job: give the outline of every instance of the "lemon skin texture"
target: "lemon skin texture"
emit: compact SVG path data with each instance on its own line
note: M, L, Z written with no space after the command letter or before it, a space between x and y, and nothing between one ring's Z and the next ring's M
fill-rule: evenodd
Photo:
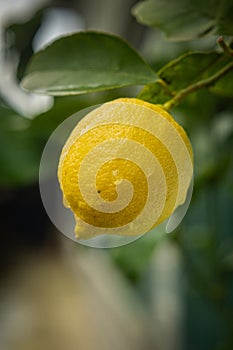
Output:
M129 236L140 235L145 233L168 218L178 206L184 203L193 173L193 155L191 143L185 131L162 106L148 103L135 98L121 98L104 104L87 114L72 131L65 144L61 153L58 168L58 178L63 195L64 205L72 210L76 221L75 234L77 238L86 239L103 234L113 234Z

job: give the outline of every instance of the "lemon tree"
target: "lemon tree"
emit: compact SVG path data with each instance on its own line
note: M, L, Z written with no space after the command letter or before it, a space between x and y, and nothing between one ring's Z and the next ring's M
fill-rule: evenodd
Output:
M132 85L144 85L137 98L114 100L105 104L87 115L72 132L63 149L58 168L58 176L65 204L73 211L76 221L75 233L78 238L88 238L105 233L124 235L139 235L146 232L166 219L185 201L193 172L192 149L188 138L184 130L167 111L178 105L189 95L205 87L215 94L232 95L233 56L231 46L220 36L218 40L219 50L186 53L169 62L156 72L144 60L128 43L115 35L99 32L88 31L73 34L59 39L34 55L29 63L21 84L24 89L35 92L57 96L80 94L109 90ZM183 11L176 13L182 24L177 32L173 30L173 21L160 1L147 0L133 8L133 13L140 22L149 25L157 25L169 36L178 40L186 40L210 33L209 32L226 34L232 29L223 26L223 21L214 15L207 22L206 13L203 8L193 14L193 21L186 21L186 13L196 9L196 5L186 1ZM227 18L229 7L221 7L221 14ZM213 6L211 14L218 8ZM182 36L183 31L187 36Z
M184 141L183 146L192 160L190 144L181 128L177 126L177 120L191 139L195 155L194 194L188 215L173 235L155 234L155 230L129 245L109 251L110 255L132 283L147 294L151 286L148 269L150 259L162 239L175 243L182 255L184 263L185 301L188 311L184 323L186 328L184 348L192 350L220 349L232 349L232 224L232 113L233 79L232 58L233 40L232 1L142 0L133 7L132 14L140 25L128 18L127 34L124 30L123 19L127 16L119 16L122 38L109 32L87 31L67 35L55 41L36 54L32 50L32 41L37 32L46 9L42 10L30 19L29 11L25 11L28 17L17 23L17 10L13 16L15 23L6 21L1 41L1 63L6 62L6 69L16 60L16 51L19 63L11 75L17 88L20 83L25 91L46 94L54 96L54 107L32 120L25 117L13 99L15 88L9 92L3 82L7 76L5 66L1 71L0 111L0 179L3 244L3 255L8 253L5 242L9 243L11 254L14 238L7 234L13 224L14 236L20 240L27 236L21 233L28 225L31 238L38 231L38 242L43 230L37 206L33 206L24 191L34 197L30 185L37 182L41 154L50 134L65 120L77 111L92 105L102 104L102 110L123 107L127 124L96 125L99 109L84 118L64 145L64 149L60 159L58 175L63 192L65 205L72 209L77 220L77 235L89 238L85 225L95 226L91 234L96 235L105 225L109 233L118 225L130 225L128 232L133 235L137 234L136 229L141 226L134 221L146 206L145 198L149 195L148 172L156 166L161 176L159 199L152 207L157 210L157 216L146 215L147 230L167 217L182 200L178 193L186 191L191 172L185 172L185 182L179 182L183 164L178 145L169 134L169 127L164 130L165 142L153 135L151 122L156 127L156 116L163 117L170 127L174 127L175 135ZM104 163L96 170L97 151L103 142L117 146L121 137L128 145L128 155L135 155L135 160L119 158L119 147L115 147L118 158L114 160L106 159L107 152L100 153ZM152 117L147 126L151 130L135 127L137 112L129 114L131 110L145 111ZM92 185L90 196L83 196L88 183ZM77 169L82 169L80 176L81 186L77 187ZM151 162L141 151L151 152ZM141 155L142 165L135 161L137 154ZM77 158L76 153L79 144L82 151ZM172 156L173 148L177 150L178 158ZM124 215L114 218L114 210ZM132 146L137 141L138 153ZM106 202L113 207L106 210ZM180 160L179 172L175 165ZM167 147L170 141L172 146L169 152ZM81 157L91 163L81 162ZM94 143L97 148L95 153L92 147ZM163 201L165 207L160 214ZM84 128L85 120L90 122ZM20 192L13 192L21 186ZM72 215L71 211L63 208L67 212Z

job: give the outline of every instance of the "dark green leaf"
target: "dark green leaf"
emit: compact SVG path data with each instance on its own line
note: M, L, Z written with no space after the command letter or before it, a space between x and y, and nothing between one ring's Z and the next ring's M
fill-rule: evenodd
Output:
M38 177L40 160L43 150L48 138L54 129L67 117L78 111L80 109L87 107L87 103L84 99L80 100L80 98L72 96L73 97L60 98L56 99L54 106L51 110L39 116L33 120L28 120L18 115L10 109L0 104L0 186L20 186L38 181Z
M194 1L190 0L146 0L136 5L133 9L133 13L140 23L150 26L157 27L163 31L169 39L178 41L194 39L211 33L224 35L233 35L233 29L232 15L233 11L233 2L230 0L222 1L214 0L206 1L198 0Z
M37 176L37 162L38 160L36 156L37 150L37 145L33 142L33 138L29 131L31 122L20 116L6 107L0 106L0 180L0 184L7 186L31 182L31 180Z
M206 53L198 52L190 52L180 56L176 59L170 62L161 69L158 73L159 77L166 82L167 85L169 86L173 93L175 93L189 85L194 83L198 81L204 77L212 67L216 65L220 57L219 53L213 52Z
M161 80L158 79L155 83L146 85L142 90L137 97L140 99L156 104L163 104L173 96L171 92L169 90L166 83Z
M20 186L38 181L39 168L40 160L43 150L48 139L54 130L68 117L82 109L93 105L105 102L106 98L111 99L119 97L110 93L108 97L106 94L100 94L96 96L73 96L59 97L55 98L55 102L53 108L32 120L29 120L17 114L14 111L0 103L0 186Z
M51 45L39 52L32 58L23 80L22 85L25 89L39 93L55 95L65 95L80 94L132 85L140 85L155 81L156 76L154 72L132 48L124 41L118 37L108 34L93 32L82 32L59 39Z
M196 83L211 76L227 65L231 60L231 58L223 54L215 52L201 53L203 52L191 52L182 55L176 59L170 62L166 65L157 73L160 79L153 84L146 85L138 97L144 100L154 103L163 103L170 99L180 91L191 85ZM233 96L233 79L232 72L229 72L218 80L214 85L210 87L211 91L222 95L229 96Z
M216 94L228 97L233 97L233 71L231 71L216 82L210 89L210 91Z

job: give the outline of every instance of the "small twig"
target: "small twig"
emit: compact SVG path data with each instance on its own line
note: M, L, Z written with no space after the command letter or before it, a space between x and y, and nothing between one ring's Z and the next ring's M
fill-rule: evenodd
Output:
M162 79L158 79L157 81L163 88L166 95L174 96L174 92L173 94L169 89L169 87L167 83Z
M218 38L217 42L222 49L226 54L232 56L233 58L233 51L226 43L223 37L222 36Z
M233 62L231 62L216 73L208 78L198 81L200 82L195 83L180 91L176 96L165 103L164 102L163 108L167 110L169 110L176 106L179 103L188 95L202 88L204 88L208 87L212 85L219 79L231 70L233 69Z

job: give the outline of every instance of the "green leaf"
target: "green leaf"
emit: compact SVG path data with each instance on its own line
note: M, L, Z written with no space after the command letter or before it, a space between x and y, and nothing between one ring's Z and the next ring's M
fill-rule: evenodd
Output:
M132 48L124 41L120 38L113 35L95 32L81 32L59 39L43 50L34 55L29 65L22 83L24 89L40 93L54 95L65 95L80 94L117 88L125 86L136 85L142 85L150 82L155 81L156 76L154 72Z
M156 83L146 85L138 96L141 99L154 103L163 103L170 99L180 91L191 85L196 83L211 76L227 65L232 59L232 58L220 53L212 51L214 52L190 52L180 56L166 65L157 73L160 79L155 82ZM232 72L229 72L219 79L210 89L212 92L226 96L233 96L233 76Z
M157 227L141 237L140 239L130 244L123 247L117 248L112 249L110 253L112 258L115 263L132 283L138 283L142 277L150 261L155 250L159 245L165 238L162 224L159 228Z
M146 0L136 5L133 9L133 15L137 18L138 22L148 26L157 27L163 31L169 39L179 41L191 40L211 33L225 35L233 35L233 29L232 15L233 11L233 2L230 0L223 1L213 0L206 1L198 0L193 1L191 0Z
M63 120L79 110L87 106L87 102L85 99L75 96L62 98L57 98L53 108L47 112L39 116L33 120L28 120L18 114L6 106L0 105L0 186L5 186L12 187L26 185L38 181L40 159L45 145L50 135L54 130Z
M31 179L37 176L37 166L36 161L37 146L34 142L29 130L31 121L25 119L6 107L0 106L0 162L0 184L4 186L9 186L31 182Z
M216 52L207 52L209 53L201 52L191 52L183 54L176 59L171 61L161 69L158 73L159 77L172 89L172 93L175 93L180 90L202 79L206 76L213 66L215 66L219 59L223 55L221 55Z
M46 143L52 132L68 117L82 109L89 107L89 106L106 102L106 99L113 99L119 96L112 92L107 94L98 94L98 96L76 96L56 97L53 108L31 120L29 120L17 114L17 113L0 102L0 186L16 187L38 182L40 158Z
M162 104L166 102L167 100L171 99L173 95L169 90L166 83L159 79L154 83L145 85L141 92L136 96L140 99L156 104Z
M210 91L218 95L229 97L233 97L233 71L231 71L216 82L210 89Z

